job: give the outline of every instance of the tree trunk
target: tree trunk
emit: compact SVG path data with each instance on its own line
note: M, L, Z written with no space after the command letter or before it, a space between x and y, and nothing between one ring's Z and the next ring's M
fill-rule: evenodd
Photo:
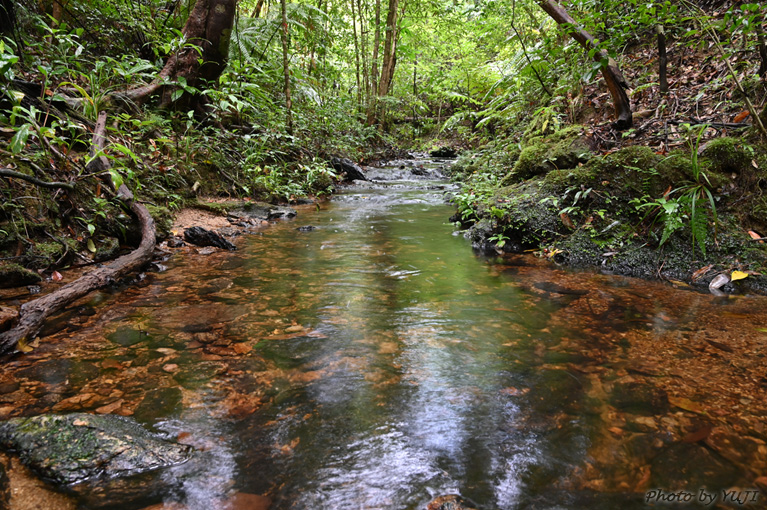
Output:
M760 65L759 69L758 74L763 78L767 77L767 45L765 42L764 32L760 23L757 24L758 48L760 59Z
M379 81L379 70L378 66L381 35L380 24L381 0L375 0L375 30L372 57L371 76L371 97L368 104L367 119L367 125L375 124L377 104L377 93Z
M257 0L256 4L252 13L251 18L258 18L260 17L264 1L265 0Z
M384 46L383 60L380 79L378 86L378 97L384 97L389 93L396 63L397 26L398 16L398 0L389 0L389 3L386 26L386 34Z
M360 108L362 103L362 88L360 68L360 53L358 41L356 12L355 0L350 0L352 12L352 19L353 37L355 54L356 72L357 96L357 108Z
M289 42L289 34L287 20L287 0L281 0L281 18L282 25L281 36L283 59L284 91L286 106L286 130L288 134L293 135L293 124L292 107L290 83L290 76L288 50Z
M593 57L596 62L602 63L601 71L613 99L616 119L614 123L615 128L621 130L630 128L633 122L630 101L626 92L627 84L616 62L614 62L604 50L600 50L595 39L588 33L578 26L576 22L561 5L552 0L538 0L539 6L562 27L574 39L589 52L593 52Z
M236 10L236 0L197 0L182 31L186 41L197 47L184 47L169 59L159 75L151 84L131 90L117 96L123 96L131 101L140 103L159 90L162 95L161 106L166 107L172 106L179 109L193 109L198 110L204 106L204 96L191 92L178 93L176 86L165 86L163 82L185 80L187 86L202 89L209 83L215 83L226 66L230 39Z
M366 105L370 100L370 79L368 70L367 53L367 31L365 27L365 17L361 0L357 0L357 10L359 18L360 32L360 51L362 59L361 65L362 71L362 79L364 83L364 99Z
M656 25L658 53L659 55L659 84L661 93L668 93L667 68L666 41L665 31L662 25Z

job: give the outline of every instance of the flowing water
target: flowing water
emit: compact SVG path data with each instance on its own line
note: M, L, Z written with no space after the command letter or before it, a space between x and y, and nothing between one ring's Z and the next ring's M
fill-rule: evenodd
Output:
M21 387L1 397L12 414L81 411L129 414L152 429L200 449L195 460L165 471L136 492L103 480L81 493L80 507L142 508L161 501L178 501L195 510L212 510L233 493L259 495L241 508L304 509L422 509L436 496L457 492L484 509L583 509L644 508L647 491L660 488L693 492L756 487L755 480L767 474L765 439L764 297L717 297L687 289L602 274L567 272L528 254L498 259L477 256L447 218L454 212L444 199L452 187L434 176L442 162L418 161L428 172L394 167L368 170L378 183L349 188L319 208L304 207L296 218L238 238L237 252L202 255L193 250L170 258L166 272L148 274L140 286L94 296L51 326L61 328L30 354L8 363L8 371Z

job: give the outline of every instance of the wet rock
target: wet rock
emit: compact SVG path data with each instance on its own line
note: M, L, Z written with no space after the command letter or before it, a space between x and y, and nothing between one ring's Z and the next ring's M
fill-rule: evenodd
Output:
M36 284L42 280L40 275L32 271L26 269L20 265L6 262L7 263L0 263L0 288L10 288Z
M152 424L156 422L158 418L171 415L180 411L181 407L182 394L180 389L175 387L167 387L165 388L156 388L149 391L134 412L135 419L143 423Z
M167 242L167 246L171 248L179 248L185 246L186 246L186 244L181 238L177 237L171 237Z
M195 245L203 247L215 247L230 250L235 250L236 248L233 244L225 239L219 234L213 231L205 229L201 227L193 227L185 229L184 233L184 239L188 242Z
M297 228L296 230L303 232L308 232L316 230L317 227L310 225L305 225L307 226L302 226Z
M230 222L236 223L245 221L246 222L254 220L271 220L283 218L291 218L296 216L296 210L289 207L278 206L264 203L253 202L249 202L237 209L230 211L227 216Z
M341 173L345 174L344 180L349 181L360 180L365 181L369 180L363 172L361 167L347 158L341 158L335 157L331 159L330 163L333 169Z
M697 444L681 443L672 446L661 452L652 462L652 475L651 486L661 488L665 490L684 490L693 487L706 487L713 490L729 487L739 479L739 470L731 463L714 454L708 449Z
M66 415L43 415L30 418L14 418L0 424L0 444L18 454L22 461L43 477L58 484L76 484L95 477L118 477L136 474L170 466L184 462L189 459L192 450L189 446L168 442L144 429L132 420L124 417L109 415L100 416L83 413L75 413Z
M624 382L618 381L614 384L610 400L612 405L619 409L640 414L659 414L665 412L668 408L668 399L667 394L663 389L636 381L628 381Z
M436 498L427 505L427 510L475 510L473 504L468 502L458 495L446 495L444 496L440 496Z
M13 308L5 307L0 306L0 332L9 330L14 324L18 317L18 310Z

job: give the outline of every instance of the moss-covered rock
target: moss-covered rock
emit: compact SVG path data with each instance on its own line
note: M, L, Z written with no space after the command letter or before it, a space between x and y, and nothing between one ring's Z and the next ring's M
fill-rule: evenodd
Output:
M0 424L0 444L18 454L23 462L45 478L59 484L73 484L100 476L112 477L136 474L181 463L190 458L191 450L188 446L171 443L147 431L131 419L112 415L94 415L82 413L65 415L44 415L28 418L13 418Z
M702 154L707 161L710 169L715 172L740 174L745 171L750 171L752 156L736 139L729 137L721 137L708 142Z
M0 288L10 288L35 284L41 281L41 277L38 273L34 272L14 263L4 262L0 262Z
M503 178L502 185L509 185L536 176L545 174L553 170L569 169L589 160L592 154L588 141L584 135L584 129L579 126L574 126L558 131L545 137L534 137L529 140L529 144L522 149L512 171Z

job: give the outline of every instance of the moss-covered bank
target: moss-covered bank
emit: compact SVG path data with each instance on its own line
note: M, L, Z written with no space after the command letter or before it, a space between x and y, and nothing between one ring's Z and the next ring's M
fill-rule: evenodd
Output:
M767 149L735 138L722 137L685 151L657 154L647 147L630 146L605 155L593 154L585 130L576 126L550 134L524 137L520 143L508 144L501 142L460 159L454 167L454 177L466 184L455 198L458 214L452 219L462 223L475 248L487 252L509 252L534 251L558 263L579 268L597 268L602 271L645 278L679 281L703 287L721 272L729 276L734 269L748 273L748 278L727 284L722 291L767 293L767 244L752 239L753 233L767 234Z

